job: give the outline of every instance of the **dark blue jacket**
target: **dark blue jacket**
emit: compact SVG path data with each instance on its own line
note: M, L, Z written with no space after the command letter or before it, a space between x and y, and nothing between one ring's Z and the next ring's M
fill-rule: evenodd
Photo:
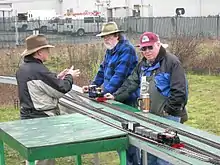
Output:
M131 93L139 88L140 84L140 79L142 75L149 77L155 70L155 75L154 79L155 85L160 94L166 97L167 99L164 106L164 111L171 115L176 116L181 116L186 113L185 105L187 104L188 96L188 85L184 70L180 62L176 56L172 54L166 52L166 51L162 46L160 51L154 63L149 65L145 58L138 64L131 76L129 76L127 80L123 83L122 87L114 94L117 101L122 101L128 97Z

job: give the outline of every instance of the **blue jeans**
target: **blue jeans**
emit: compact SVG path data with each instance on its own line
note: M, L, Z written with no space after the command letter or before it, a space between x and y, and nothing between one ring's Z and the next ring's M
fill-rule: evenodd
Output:
M168 162L153 155L149 153L147 154L148 164L149 165L170 165L172 164ZM180 122L181 118L179 117L169 115L169 116L164 117L166 118L173 121L178 122Z
M140 165L142 164L141 161L140 149L134 146L130 145L126 151L126 158L127 162L126 160L126 165ZM120 154L119 151L118 154Z

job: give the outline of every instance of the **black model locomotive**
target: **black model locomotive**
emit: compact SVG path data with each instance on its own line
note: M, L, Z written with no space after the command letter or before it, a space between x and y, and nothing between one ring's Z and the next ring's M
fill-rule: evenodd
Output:
M175 148L182 147L182 144L180 142L179 135L178 137L177 132L172 131L160 132L154 131L145 127L141 126L140 123L135 122L131 121L127 122L122 122L122 128L129 131L142 136L158 142L164 144L168 145Z
M89 85L88 90L89 97L94 98L101 97L105 96L104 95L102 91L102 88L98 87L95 85Z
M107 100L104 96L104 94L101 87L97 87L96 85L89 85L88 90L89 97L94 99L99 102L105 102Z

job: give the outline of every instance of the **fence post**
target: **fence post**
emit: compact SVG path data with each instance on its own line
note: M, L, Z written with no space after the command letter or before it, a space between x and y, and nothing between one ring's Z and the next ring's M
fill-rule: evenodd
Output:
M175 23L176 27L175 26L176 30L175 28L176 38L177 40L178 36L178 15L176 15L176 25Z
M148 26L149 31L153 32L155 30L153 28L154 18L155 17L151 16L147 19L149 19L149 28Z
M17 10L15 10L15 45L18 46L19 44L18 40L19 40L18 28L17 23Z
M219 13L217 16L217 41L219 38Z

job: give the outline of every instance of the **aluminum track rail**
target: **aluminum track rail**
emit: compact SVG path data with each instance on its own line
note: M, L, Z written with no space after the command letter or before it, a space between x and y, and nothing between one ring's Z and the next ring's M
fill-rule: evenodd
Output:
M199 148L197 148L188 144L186 146L184 149L174 149L168 146L158 143L154 141L153 143L163 148L177 152L190 157L196 158L200 160L214 164L216 164L220 165L220 156L214 155L204 150L202 150ZM102 108L97 108L87 103L83 100L77 96L71 95L75 97L64 96L63 99L67 100L68 101L77 105L95 112L106 116L112 118L112 119L121 122L128 121L130 121L119 116L113 114L109 112L103 111ZM73 109L77 112L90 117L108 125L126 132L130 135L140 139L145 140L152 143L152 140L148 138L143 137L134 133L132 133L129 131L127 131L118 126L107 121L99 116L93 114L80 109L77 107L72 105L68 105L62 102L60 102L61 105L68 108Z
M214 142L198 136L193 134L189 134L189 133L182 130L180 130L176 128L171 128L170 126L163 123L157 122L153 120L143 116L137 114L120 108L116 106L106 103L100 103L102 104L113 109L133 116L141 120L143 120L160 127L165 129L170 128L174 130L177 130L180 135L186 136L198 141L202 142L211 146L215 148L220 149L220 144ZM201 160L201 159L206 162L209 162L215 164L220 164L219 160L217 159L213 159L209 157L202 155L204 156L199 155L195 153L191 153L191 156L194 157L196 156L197 159ZM18 85L14 76L0 76L0 83ZM93 99L92 99L87 96L87 95L74 90L75 93L79 95L80 96L74 95L76 101L76 99L83 101L79 96L95 101L97 100ZM62 103L62 101L59 103L61 104L65 107L67 107L74 110L75 111L77 111L77 108L70 105L65 104L67 103ZM183 149L186 151L178 151L181 153L189 152L190 153L191 151L187 149ZM167 148L167 146L162 146L160 143L160 147L164 147ZM194 148L195 147L191 146L191 150L194 150ZM123 129L117 126L119 130ZM96 120L97 120L103 120L99 118L99 119L96 118ZM94 116L90 116L90 117L94 118ZM107 123L105 124L109 124L111 123ZM169 149L173 149L171 148L169 147ZM127 133L131 134L130 132ZM70 112L72 112L71 110ZM80 112L79 110L78 112ZM84 115L86 115L85 113ZM125 131L124 129L123 131ZM152 143L154 143L153 141ZM73 95L72 96L73 98ZM192 156L193 155L195 156Z
M176 131L178 131L179 134L190 138L203 143L208 145L212 147L220 150L220 144L213 141L211 141L202 137L198 136L199 135L189 133L185 131L181 130L177 128L172 127L169 125L164 123L158 122L160 121L155 121L144 116L142 116L136 113L128 111L111 104L103 102L98 102L101 104L108 107L121 112L134 117L136 118L150 123L165 129L170 129ZM96 100L89 97L86 94L78 92L79 91L74 91L77 95L97 102Z

